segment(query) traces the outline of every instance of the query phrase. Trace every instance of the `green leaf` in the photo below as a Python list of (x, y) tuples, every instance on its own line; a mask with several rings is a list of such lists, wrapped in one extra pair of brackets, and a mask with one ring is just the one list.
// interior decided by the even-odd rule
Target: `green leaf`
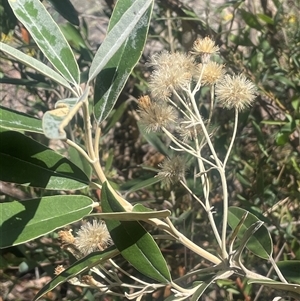
[(142, 53), (145, 43), (152, 11), (153, 1), (149, 0), (138, 0), (134, 1), (128, 0), (117, 1), (108, 29), (109, 33), (97, 52), (91, 66), (89, 76), (91, 80), (98, 74), (95, 85), (94, 100), (94, 114), (99, 124), (107, 117), (117, 100), (133, 68), (138, 61)]
[(109, 259), (115, 257), (119, 252), (114, 245), (102, 251), (94, 252), (90, 254), (76, 262), (54, 278), (47, 284), (42, 288), (34, 298), (33, 301), (40, 299), (43, 295), (52, 290), (60, 284), (65, 282), (71, 278), (77, 275), (86, 271), (97, 265), (102, 264)]
[(19, 21), (25, 26), (40, 49), (52, 64), (61, 74), (65, 79), (74, 85), (78, 85), (80, 81), (79, 70), (78, 66), (73, 53), (70, 47), (59, 28), (45, 8), (43, 4), (38, 0), (9, 0), (9, 3)]
[(271, 280), (255, 279), (249, 279), (248, 282), (250, 284), (259, 284), (265, 286), (270, 287), (274, 289), (281, 290), (285, 291), (285, 295), (288, 296), (298, 299), (298, 298), (300, 295), (300, 285), (296, 284), (292, 284), (279, 282)]
[(11, 131), (0, 131), (0, 180), (10, 182), (12, 182), (28, 186), (39, 187), (48, 189), (63, 190), (75, 190), (84, 188), (88, 186), (89, 180), (85, 173), (67, 159), (52, 150), (30, 138), (20, 133)]
[(78, 13), (72, 4), (69, 0), (46, 0), (50, 2), (51, 2), (54, 7), (61, 16), (62, 16), (68, 21), (73, 24), (77, 26), (81, 25), (80, 24), (78, 16)]
[(70, 90), (72, 90), (72, 89), (69, 83), (58, 73), (43, 63), (36, 59), (32, 57), (27, 55), (20, 51), (8, 45), (1, 42), (0, 43), (0, 50), (11, 56), (17, 60), (30, 67), (54, 81)]
[(242, 17), (245, 22), (249, 27), (257, 29), (259, 31), (263, 30), (261, 25), (257, 19), (256, 15), (253, 14), (243, 9), (238, 10), (240, 11)]
[[(261, 226), (254, 234), (250, 239), (246, 246), (249, 250), (255, 254), (255, 255), (264, 259), (268, 259), (272, 254), (273, 248), (272, 240), (268, 231), (265, 226)], [(233, 230), (236, 227), (246, 211), (246, 210), (236, 207), (229, 207), (228, 212), (228, 223)], [(244, 235), (248, 228), (259, 220), (256, 216), (249, 212), (237, 236), (241, 239)]]
[(93, 56), (87, 45), (85, 40), (81, 34), (80, 30), (73, 25), (69, 23), (65, 23), (67, 24), (62, 24), (61, 23), (60, 28), (65, 37), (71, 46), (81, 53), (83, 55), (83, 59), (87, 60), (92, 61)]
[(80, 168), (81, 170), (85, 172), (89, 179), (91, 179), (92, 173), (92, 167), (91, 165), (85, 157), (75, 148), (71, 146), (68, 150), (68, 153), (70, 161)]
[(66, 99), (60, 100), (55, 104), (55, 109), (44, 113), (42, 122), (43, 128), (43, 132), (46, 137), (50, 139), (62, 139), (62, 140), (67, 138), (66, 132), (62, 129), (60, 129), (60, 125), (65, 119), (74, 107), (78, 101), (78, 99), (76, 98), (70, 98)]
[(23, 131), (33, 132), (38, 133), (43, 133), (42, 126), (42, 122), (41, 120), (34, 117), (21, 112), (19, 112), (0, 106), (0, 123), (1, 127), (12, 130)]
[(159, 182), (161, 182), (161, 178), (157, 177), (149, 176), (151, 177), (145, 180), (139, 179), (134, 179), (130, 181), (129, 181), (120, 187), (121, 190), (126, 190), (129, 192), (134, 192), (147, 187), (155, 184)]
[(214, 276), (209, 279), (209, 281), (206, 281), (200, 284), (197, 289), (194, 293), (191, 299), (191, 301), (197, 301), (201, 297), (208, 287), (218, 279), (223, 279), (225, 278), (224, 275), (228, 276), (226, 278), (233, 274), (233, 272), (231, 271), (224, 271), (220, 270), (222, 271), (217, 272)]
[(264, 14), (257, 14), (258, 19), (259, 18), (268, 24), (273, 25), (274, 25), (274, 20), (270, 17)]
[(300, 268), (300, 261), (298, 260), (285, 260), (287, 261), (282, 261), (276, 262), (277, 265), (284, 276), (287, 280), (300, 284), (300, 272), (299, 274)]
[[(109, 61), (116, 52), (117, 52), (128, 37), (134, 31), (137, 24), (143, 16), (148, 9), (151, 4), (153, 4), (153, 0), (135, 0), (122, 16), (117, 16), (121, 19), (114, 19), (113, 15), (111, 19), (115, 20), (114, 22), (118, 21), (116, 25), (109, 31), (105, 39), (98, 50), (91, 65), (89, 73), (89, 81), (92, 81)], [(128, 7), (128, 1), (121, 0), (123, 1), (117, 1), (120, 2), (124, 2), (126, 6), (124, 7)], [(118, 2), (115, 6), (121, 6)]]
[(71, 98), (59, 100), (55, 105), (55, 110), (48, 111), (44, 114), (42, 123), (43, 125), (43, 131), (46, 137), (50, 139), (59, 139), (63, 140), (67, 138), (67, 135), (64, 129), (78, 111), (81, 105), (81, 102), (86, 100), (89, 92), (89, 86), (86, 87), (82, 95), (78, 98)]
[(56, 196), (45, 197), (23, 201), (15, 201), (0, 204), (0, 209), (1, 213), (0, 220), (0, 234), (1, 232), (0, 248), (3, 248), (23, 243), (31, 240), (53, 231), (57, 229), (81, 219), (92, 211), (93, 205), (92, 207), (93, 201), (89, 198), (85, 196), (68, 195), (60, 195)]
[(278, 133), (276, 136), (276, 144), (280, 146), (282, 146), (289, 142), (289, 134), (287, 133)]
[[(162, 255), (160, 250), (150, 234), (149, 234), (139, 222), (133, 221), (127, 221), (107, 220), (106, 223), (112, 238), (116, 246), (126, 260), (141, 273), (157, 281), (164, 283), (168, 283), (172, 280), (166, 263)], [(125, 211), (115, 198), (109, 189), (106, 182), (102, 185), (102, 208), (104, 213), (117, 212), (125, 212)]]

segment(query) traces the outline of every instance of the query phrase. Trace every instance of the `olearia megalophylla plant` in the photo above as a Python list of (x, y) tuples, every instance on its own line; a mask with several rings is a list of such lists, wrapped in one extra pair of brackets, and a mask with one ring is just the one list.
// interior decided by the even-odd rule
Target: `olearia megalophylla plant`
[[(215, 271), (215, 275), (209, 284), (219, 279), (227, 278), (236, 273), (242, 274), (246, 277), (270, 281), (270, 279), (248, 270), (241, 262), (241, 254), (249, 238), (262, 225), (262, 221), (252, 225), (245, 238), (237, 249), (233, 250), (233, 244), (244, 217), (234, 231), (227, 244), (227, 228), (229, 200), (225, 169), (236, 135), (239, 112), (249, 107), (253, 102), (257, 93), (255, 85), (242, 74), (234, 75), (226, 74), (224, 66), (212, 60), (219, 52), (219, 48), (210, 37), (195, 40), (192, 51), (188, 54), (163, 52), (152, 57), (149, 64), (153, 69), (149, 85), (151, 94), (140, 97), (138, 102), (140, 122), (146, 132), (160, 132), (166, 135), (171, 142), (170, 147), (177, 155), (168, 158), (159, 165), (160, 169), (157, 175), (167, 186), (179, 182), (204, 209), (207, 215), (220, 251), (217, 257), (194, 243), (176, 229), (168, 217), (165, 222), (158, 219), (152, 219), (148, 221), (165, 232), (194, 252), (215, 264), (209, 272)], [(91, 271), (101, 278), (100, 282), (90, 275), (85, 275), (80, 278), (74, 277), (67, 281), (78, 286), (95, 288), (101, 293), (124, 297), (121, 293), (115, 291), (114, 287), (118, 286), (130, 290), (124, 294), (129, 299), (135, 299), (140, 300), (144, 294), (153, 292), (167, 285), (163, 283), (150, 283), (133, 276), (116, 264), (114, 260), (110, 259), (111, 269), (101, 265), (93, 267)], [(108, 230), (103, 222), (96, 220), (84, 224), (74, 238), (71, 231), (59, 231), (62, 247), (79, 259), (95, 251), (104, 250), (112, 243)], [(230, 109), (235, 109), (233, 131), (230, 143), (224, 159), (220, 159), (213, 145), (213, 138), (214, 130), (211, 125), (214, 108), (218, 105)], [(222, 189), (223, 205), (221, 234), (219, 233), (214, 216), (214, 209), (210, 202), (211, 190), (208, 174), (213, 169), (219, 173)], [(186, 177), (186, 163), (183, 154), (187, 154), (195, 158), (197, 171), (195, 175), (195, 181), (199, 181), (203, 189), (203, 195), (198, 197), (187, 184)], [(189, 289), (178, 285), (176, 281), (172, 281), (170, 285), (176, 300), (183, 300), (194, 295), (197, 289), (201, 289), (201, 295), (208, 285), (193, 287)], [(208, 86), (210, 93), (209, 114), (205, 120), (200, 114), (201, 102), (199, 92), (203, 86)], [(133, 280), (136, 284), (125, 283), (117, 276), (120, 272)], [(283, 283), (287, 283), (279, 270), (274, 267), (279, 277)], [(203, 146), (209, 149), (210, 155), (203, 155)], [(57, 275), (63, 271), (64, 267), (60, 266), (55, 270)], [(123, 200), (123, 205), (128, 201)]]

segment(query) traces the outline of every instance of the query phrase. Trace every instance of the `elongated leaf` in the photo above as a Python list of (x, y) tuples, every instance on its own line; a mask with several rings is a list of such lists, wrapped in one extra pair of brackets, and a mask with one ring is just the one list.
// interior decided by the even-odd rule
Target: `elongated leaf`
[(197, 301), (201, 297), (208, 287), (218, 279), (225, 279), (232, 275), (233, 273), (233, 271), (222, 271), (222, 270), (218, 272), (212, 277), (208, 280), (200, 284), (196, 291), (194, 293), (191, 299), (191, 301)]
[(300, 284), (300, 260), (288, 260), (284, 261), (281, 261), (276, 263), (282, 273), (287, 280), (290, 281)]
[(19, 112), (0, 106), (0, 126), (5, 128), (8, 129), (20, 131), (25, 131), (39, 133), (43, 133), (42, 126), (42, 122), (41, 120), (21, 112)]
[(131, 2), (132, 4), (121, 17), (117, 24), (110, 30), (107, 36), (101, 45), (96, 54), (92, 63), (89, 74), (89, 81), (92, 81), (99, 73), (125, 41), (132, 32), (137, 24), (143, 16), (153, 2), (152, 0), (137, 0)]
[(257, 14), (258, 19), (259, 18), (268, 24), (273, 25), (274, 25), (274, 20), (270, 17), (264, 14)]
[(11, 56), (17, 60), (30, 67), (34, 69), (40, 73), (48, 77), (52, 80), (62, 85), (68, 89), (72, 90), (72, 89), (69, 83), (58, 73), (43, 63), (36, 59), (8, 45), (1, 42), (0, 43), (0, 50)]
[(242, 17), (245, 22), (249, 27), (254, 28), (259, 31), (263, 30), (262, 29), (262, 25), (259, 22), (256, 15), (247, 11), (243, 9), (238, 10), (240, 11)]
[[(112, 238), (116, 246), (126, 260), (135, 268), (143, 274), (157, 281), (164, 283), (168, 283), (172, 280), (166, 263), (157, 245), (150, 234), (149, 234), (139, 222), (135, 221), (127, 221), (107, 220), (106, 223)], [(107, 186), (106, 181), (102, 187), (102, 208), (104, 213), (115, 212), (123, 212), (125, 211), (115, 198)]]
[(103, 251), (94, 252), (90, 254), (76, 262), (54, 278), (47, 284), (42, 288), (34, 298), (33, 301), (40, 299), (43, 295), (52, 290), (60, 284), (79, 274), (84, 272), (97, 265), (103, 263), (107, 260), (115, 256), (120, 252), (114, 247), (116, 246), (112, 246)]
[[(267, 259), (271, 256), (273, 250), (273, 246), (271, 238), (269, 233), (265, 226), (261, 226), (254, 234), (250, 239), (246, 246), (248, 249), (256, 255), (262, 258)], [(228, 211), (228, 222), (231, 228), (235, 229), (242, 217), (246, 211), (244, 209), (236, 207), (230, 207)], [(249, 212), (238, 234), (238, 237), (241, 238), (243, 237), (248, 228), (259, 220), (256, 216)]]
[[(93, 72), (97, 73), (101, 70), (96, 80), (94, 96), (94, 114), (99, 124), (107, 117), (117, 100), (133, 68), (138, 61), (142, 53), (145, 43), (152, 10), (153, 1), (143, 0), (134, 1), (130, 0), (123, 0), (117, 2), (112, 16), (110, 20), (109, 29), (109, 34), (101, 46), (96, 55), (94, 61), (97, 62), (99, 57), (103, 59), (95, 71), (93, 71), (93, 61), (90, 72), (91, 79)], [(110, 44), (115, 43), (109, 50), (109, 53), (106, 54), (106, 42)], [(109, 61), (105, 58), (110, 55)], [(117, 41), (110, 41), (112, 38)]]
[(144, 180), (140, 179), (136, 179), (129, 181), (123, 185), (122, 185), (120, 189), (123, 190), (128, 190), (128, 192), (133, 192), (147, 187), (155, 184), (159, 182), (161, 182), (161, 178), (152, 176), (148, 179)]
[(57, 25), (47, 11), (42, 3), (38, 0), (9, 0), (9, 3), (16, 16), (27, 29), (40, 49), (52, 64), (61, 74), (65, 79), (74, 85), (78, 85), (80, 81), (79, 70), (78, 66), (73, 53), (69, 45)]
[(26, 242), (53, 231), (57, 229), (81, 219), (92, 211), (92, 207), (93, 201), (89, 198), (85, 196), (76, 196), (58, 195), (23, 201), (16, 201), (0, 204), (0, 210), (2, 214), (0, 216), (0, 234), (1, 232), (0, 248), (16, 245)]
[(62, 16), (68, 21), (73, 24), (77, 26), (79, 26), (80, 22), (79, 23), (78, 13), (71, 2), (68, 0), (49, 0), (47, 1), (51, 2), (54, 7), (58, 12), (61, 16)]
[(262, 285), (276, 289), (285, 291), (285, 295), (288, 296), (298, 299), (300, 295), (300, 285), (296, 284), (292, 284), (279, 282), (271, 280), (255, 279), (249, 279), (248, 282), (249, 284), (253, 284), (253, 283)]
[(20, 133), (11, 131), (0, 131), (0, 180), (10, 182), (36, 187), (59, 190), (72, 190), (84, 188), (88, 186), (89, 180), (85, 173), (67, 159), (52, 150), (30, 138)]

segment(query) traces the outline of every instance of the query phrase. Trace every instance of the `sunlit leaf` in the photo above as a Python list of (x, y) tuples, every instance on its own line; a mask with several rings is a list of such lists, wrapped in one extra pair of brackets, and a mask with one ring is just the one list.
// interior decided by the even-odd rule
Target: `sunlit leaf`
[(21, 112), (15, 111), (11, 109), (0, 106), (0, 126), (5, 128), (8, 129), (20, 131), (26, 131), (30, 132), (43, 133), (42, 126), (42, 121), (39, 119)]
[(16, 245), (26, 242), (53, 231), (57, 229), (81, 219), (92, 211), (92, 207), (93, 201), (89, 198), (85, 196), (68, 195), (59, 195), (53, 196), (45, 197), (23, 201), (15, 201), (4, 203), (0, 203), (0, 209), (1, 213), (0, 218), (0, 234), (1, 232), (0, 248)]
[(58, 73), (43, 63), (36, 59), (8, 45), (1, 42), (0, 43), (0, 50), (4, 52), (8, 55), (12, 57), (26, 65), (34, 69), (40, 73), (46, 76), (52, 80), (65, 87), (68, 89), (72, 90), (72, 89), (69, 83)]
[(55, 109), (50, 111), (46, 112), (43, 117), (43, 131), (46, 137), (50, 139), (59, 139), (63, 140), (67, 138), (67, 135), (64, 129), (68, 124), (81, 107), (81, 102), (86, 100), (89, 91), (89, 87), (87, 86), (82, 95), (78, 98), (71, 98), (59, 100), (55, 105)]
[(40, 49), (52, 64), (61, 74), (65, 79), (74, 85), (78, 85), (80, 81), (79, 70), (75, 57), (70, 47), (59, 28), (45, 8), (43, 4), (38, 0), (9, 0), (9, 3), (16, 16), (24, 26), (25, 26)]
[(94, 59), (90, 68), (89, 75), (89, 81), (93, 80), (99, 73), (125, 41), (132, 32), (137, 24), (143, 16), (153, 2), (152, 0), (135, 0), (132, 4), (120, 18), (119, 22), (111, 29), (95, 55)]
[[(99, 73), (96, 79), (94, 97), (94, 114), (99, 124), (107, 117), (117, 100), (133, 68), (138, 61), (142, 53), (145, 43), (151, 15), (153, 1), (149, 0), (137, 0), (135, 1), (127, 0), (117, 2), (109, 24), (108, 35), (99, 49), (92, 64), (90, 71), (90, 78), (94, 77), (93, 73)], [(98, 62), (96, 66), (94, 62)]]

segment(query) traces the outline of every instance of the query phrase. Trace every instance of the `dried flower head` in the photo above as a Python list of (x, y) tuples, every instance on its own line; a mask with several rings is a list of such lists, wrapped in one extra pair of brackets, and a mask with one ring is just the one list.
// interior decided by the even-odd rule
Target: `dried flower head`
[(215, 91), (217, 99), (223, 106), (229, 109), (234, 108), (241, 112), (245, 108), (250, 106), (254, 100), (256, 96), (257, 92), (256, 86), (242, 74), (231, 76), (226, 74), (216, 85)]
[(58, 275), (64, 271), (66, 269), (62, 266), (64, 265), (59, 265), (55, 268), (54, 273), (56, 275)]
[(191, 56), (181, 53), (170, 53), (165, 51), (161, 53), (154, 55), (148, 65), (152, 66), (154, 70), (151, 75), (149, 86), (152, 96), (157, 99), (165, 99), (169, 98), (172, 94), (173, 90), (179, 91), (186, 88), (190, 83), (192, 79), (193, 72), (195, 67), (193, 58)]
[(178, 181), (183, 179), (185, 175), (185, 171), (186, 163), (180, 156), (175, 156), (175, 157), (164, 160), (159, 166), (162, 170), (158, 172), (157, 176), (161, 178), (163, 181), (168, 186), (171, 184), (178, 182)]
[(160, 130), (164, 127), (170, 129), (176, 121), (178, 116), (177, 112), (174, 107), (170, 106), (165, 103), (157, 102), (152, 102), (149, 96), (142, 96), (139, 100), (139, 110), (138, 110), (140, 117), (140, 121), (143, 126), (145, 126), (146, 132), (154, 131), (155, 132)]
[(203, 63), (208, 63), (212, 54), (215, 54), (219, 52), (219, 47), (215, 45), (215, 43), (211, 38), (207, 37), (203, 38), (205, 39), (197, 38), (193, 45), (192, 52), (195, 55), (200, 55), (201, 58)]
[(67, 232), (67, 230), (63, 230), (58, 232), (59, 239), (62, 244), (62, 245), (66, 245), (73, 244), (75, 240), (74, 236), (72, 234), (72, 229), (68, 230)]
[(196, 72), (196, 76), (199, 77), (201, 73), (202, 68), (204, 68), (202, 76), (201, 83), (204, 85), (211, 85), (215, 84), (218, 80), (224, 76), (225, 72), (224, 65), (222, 65), (212, 61), (210, 61), (206, 64), (199, 64)]
[(75, 239), (75, 245), (77, 248), (84, 256), (92, 252), (105, 249), (111, 242), (110, 235), (104, 222), (99, 221), (97, 220), (93, 220), (93, 223), (87, 222), (86, 224), (82, 225), (80, 229), (77, 233), (77, 237)]

